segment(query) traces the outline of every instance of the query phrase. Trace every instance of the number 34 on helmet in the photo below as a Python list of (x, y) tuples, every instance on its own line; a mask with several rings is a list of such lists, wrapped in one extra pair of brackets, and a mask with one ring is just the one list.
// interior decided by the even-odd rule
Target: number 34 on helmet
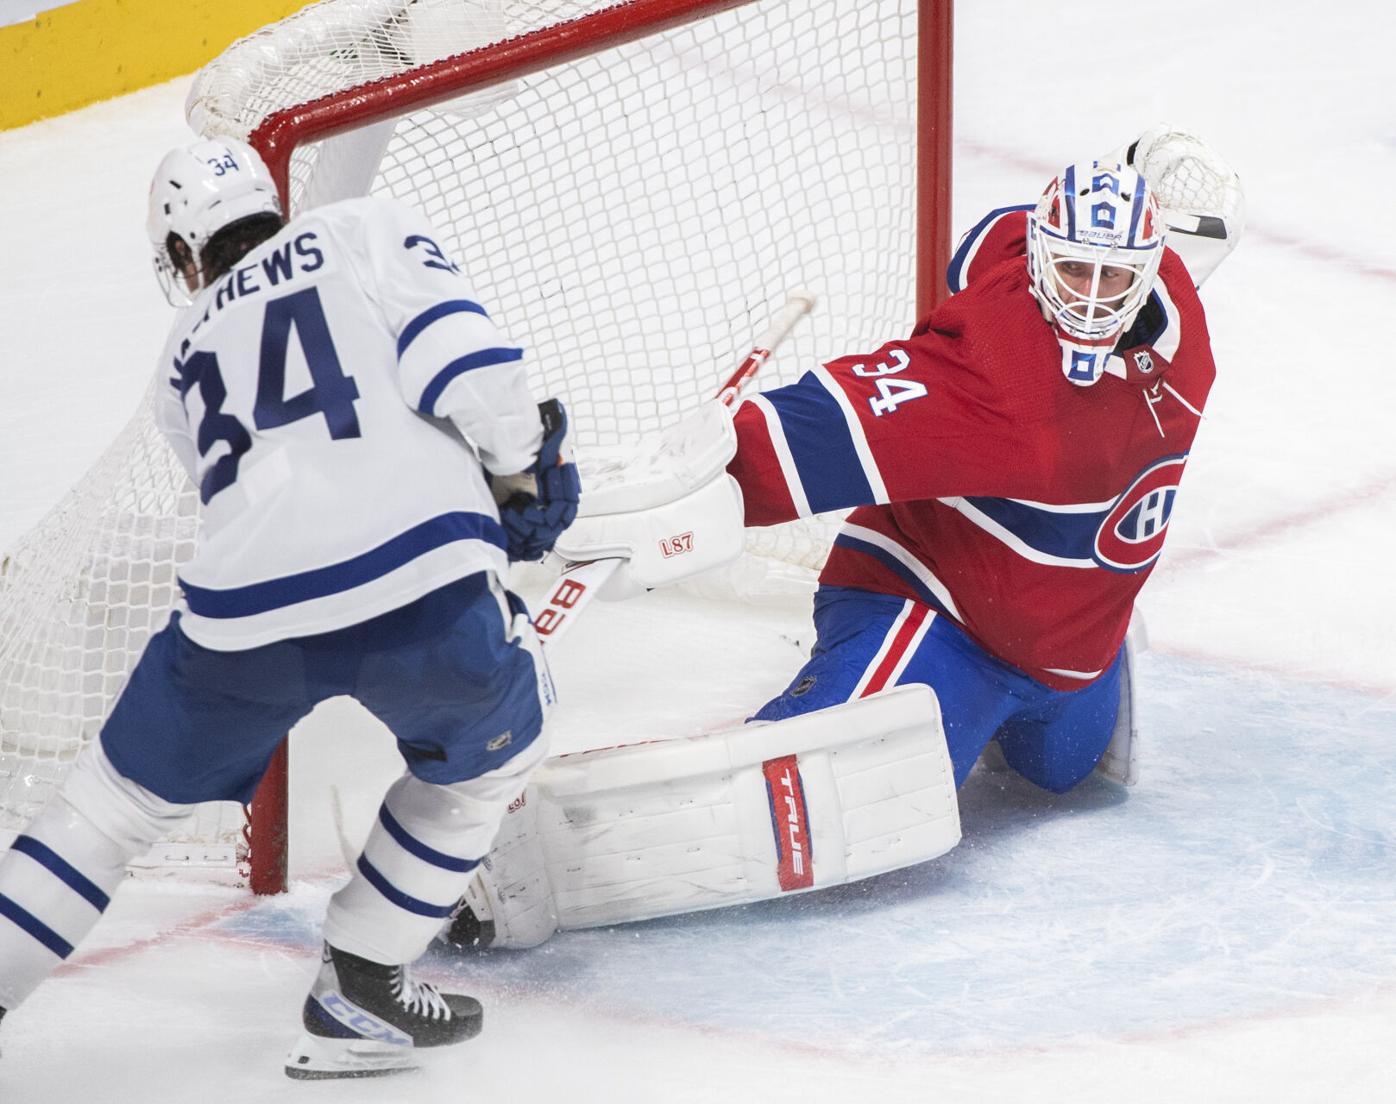
[[(1028, 267), (1031, 290), (1063, 346), (1107, 354), (1133, 322), (1151, 292), (1162, 257), (1165, 228), (1153, 191), (1134, 169), (1116, 163), (1082, 162), (1067, 167), (1049, 183), (1036, 207), (1028, 216)], [(1098, 367), (1087, 373), (1067, 372), (1067, 378), (1076, 385), (1089, 386), (1099, 380), (1107, 357), (1098, 354), (1085, 359)]]
[(234, 139), (199, 140), (169, 152), (162, 160), (151, 183), (146, 230), (153, 249), (157, 279), (172, 305), (185, 306), (208, 284), (221, 266), (210, 253), (210, 243), (221, 234), (225, 239), (238, 228), (261, 223), (261, 236), (282, 223), (282, 209), (275, 183), (264, 161), (250, 146)]

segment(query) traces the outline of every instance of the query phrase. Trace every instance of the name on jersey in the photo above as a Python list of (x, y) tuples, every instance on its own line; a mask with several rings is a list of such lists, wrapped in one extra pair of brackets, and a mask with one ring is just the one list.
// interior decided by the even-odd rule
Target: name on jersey
[(234, 268), (217, 285), (213, 306), (215, 312), (235, 301), (283, 286), (293, 281), (299, 275), (313, 273), (325, 267), (325, 258), (314, 231), (306, 231), (281, 244), (257, 261)]

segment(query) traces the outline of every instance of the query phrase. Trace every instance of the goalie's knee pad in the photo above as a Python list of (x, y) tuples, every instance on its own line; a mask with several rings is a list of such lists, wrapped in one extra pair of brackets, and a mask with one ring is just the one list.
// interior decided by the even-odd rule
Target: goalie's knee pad
[(531, 948), (543, 943), (558, 930), (558, 916), (546, 865), (546, 858), (536, 825), (536, 801), (529, 803), (527, 790), (511, 802), (491, 850), (478, 867), (455, 914), (441, 934), (446, 943), (465, 949), (490, 947)]
[(1118, 709), (1110, 741), (1095, 768), (1096, 772), (1109, 779), (1125, 786), (1133, 786), (1139, 779), (1139, 740), (1136, 703), (1135, 666), (1136, 638), (1142, 639), (1142, 622), (1133, 623), (1122, 650)]

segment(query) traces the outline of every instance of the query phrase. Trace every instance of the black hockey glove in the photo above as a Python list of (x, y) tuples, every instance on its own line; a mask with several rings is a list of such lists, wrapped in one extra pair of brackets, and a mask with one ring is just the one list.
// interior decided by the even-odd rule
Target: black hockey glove
[(534, 493), (516, 489), (499, 507), (500, 519), (507, 536), (507, 551), (510, 561), (537, 560), (552, 548), (557, 538), (575, 519), (580, 497), (580, 481), (567, 438), (568, 423), (563, 405), (554, 398), (538, 404), (543, 427), (543, 440), (536, 460), (523, 474), (533, 476)]

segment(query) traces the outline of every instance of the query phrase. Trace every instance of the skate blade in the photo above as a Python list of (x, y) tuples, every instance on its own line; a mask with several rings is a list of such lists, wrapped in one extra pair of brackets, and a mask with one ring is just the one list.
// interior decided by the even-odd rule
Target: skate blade
[(302, 1080), (377, 1077), (417, 1070), (420, 1065), (415, 1048), (363, 1039), (343, 1039), (329, 1038), (303, 1033), (288, 1055), (285, 1064), (285, 1073), (289, 1078)]

